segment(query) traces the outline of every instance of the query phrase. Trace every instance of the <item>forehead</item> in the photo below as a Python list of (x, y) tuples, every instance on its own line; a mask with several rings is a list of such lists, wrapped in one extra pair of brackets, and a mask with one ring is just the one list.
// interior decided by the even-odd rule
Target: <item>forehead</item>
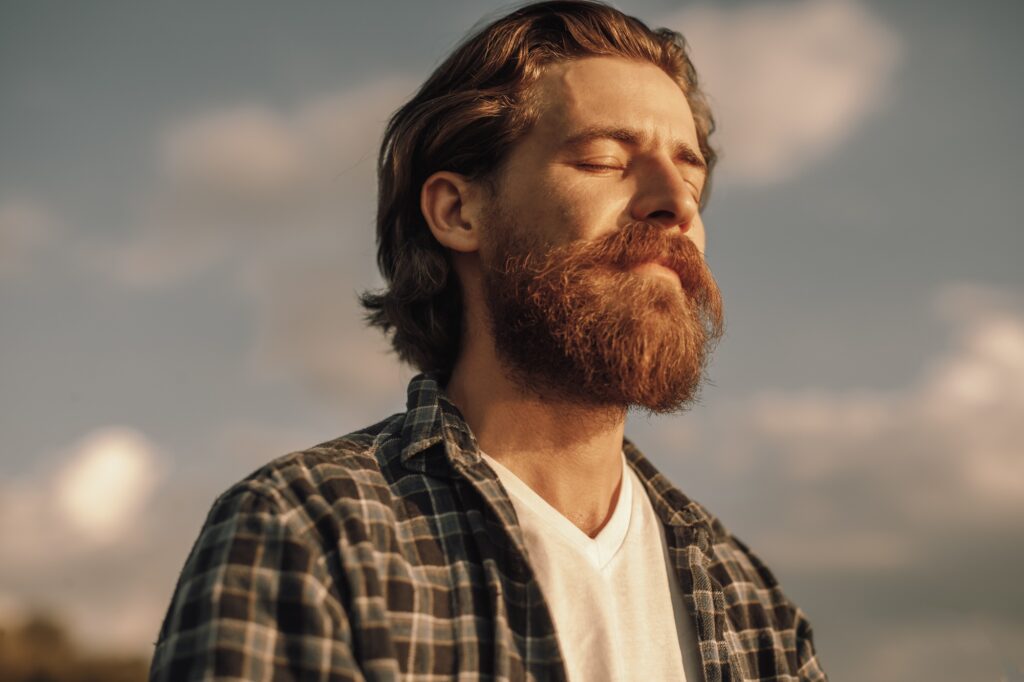
[(553, 142), (572, 135), (573, 131), (592, 126), (627, 126), (641, 130), (652, 139), (669, 143), (679, 140), (697, 147), (697, 133), (691, 110), (680, 86), (655, 64), (616, 57), (600, 56), (562, 62), (547, 66), (535, 85), (535, 104), (538, 110), (535, 133)]

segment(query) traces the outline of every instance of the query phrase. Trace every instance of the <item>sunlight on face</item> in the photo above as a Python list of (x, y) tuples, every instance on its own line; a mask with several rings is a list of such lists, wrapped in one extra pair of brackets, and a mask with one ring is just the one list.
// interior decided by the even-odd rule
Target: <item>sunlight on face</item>
[(706, 234), (699, 213), (699, 202), (707, 178), (692, 112), (680, 87), (656, 65), (613, 57), (590, 57), (548, 66), (534, 87), (534, 102), (539, 111), (536, 123), (510, 153), (501, 171), (501, 202), (525, 225), (533, 225), (545, 242), (560, 243), (577, 239), (593, 239), (639, 220), (654, 222), (693, 241), (703, 254)]

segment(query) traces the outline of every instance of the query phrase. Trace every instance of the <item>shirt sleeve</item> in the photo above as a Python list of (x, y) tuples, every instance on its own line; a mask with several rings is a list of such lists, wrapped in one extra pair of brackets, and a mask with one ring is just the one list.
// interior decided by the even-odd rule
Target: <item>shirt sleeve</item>
[(813, 632), (809, 622), (801, 610), (796, 608), (796, 621), (794, 625), (796, 636), (796, 646), (799, 665), (798, 676), (801, 681), (812, 682), (827, 682), (828, 678), (821, 665), (816, 653), (813, 640)]
[(159, 633), (149, 675), (150, 682), (179, 682), (225, 680), (319, 680), (334, 682), (364, 681), (352, 651), (352, 633), (343, 608), (327, 586), (330, 582), (323, 564), (323, 554), (304, 538), (296, 509), (283, 513), (272, 497), (243, 486), (224, 494), (214, 504), (185, 563)]

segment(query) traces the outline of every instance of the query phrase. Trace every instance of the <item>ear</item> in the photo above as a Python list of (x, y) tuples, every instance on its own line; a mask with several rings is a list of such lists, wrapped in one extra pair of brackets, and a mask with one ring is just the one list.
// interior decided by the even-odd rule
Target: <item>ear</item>
[(438, 171), (426, 179), (421, 190), (421, 211), (433, 235), (444, 246), (459, 252), (473, 252), (479, 249), (479, 188), (463, 175), (447, 171)]

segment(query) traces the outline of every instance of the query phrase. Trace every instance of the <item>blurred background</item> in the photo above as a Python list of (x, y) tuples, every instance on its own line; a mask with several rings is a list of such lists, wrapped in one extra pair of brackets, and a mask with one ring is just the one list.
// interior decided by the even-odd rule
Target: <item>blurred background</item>
[[(271, 458), (342, 435), (403, 409), (410, 370), (395, 362), (382, 338), (361, 326), (356, 292), (379, 286), (373, 232), (375, 150), (386, 119), (478, 20), (509, 8), (496, 2), (236, 2), (0, 2), (0, 679), (142, 679), (179, 571), (215, 496)], [(709, 260), (724, 292), (728, 326), (700, 404), (687, 414), (649, 419), (631, 414), (626, 433), (686, 493), (703, 503), (763, 557), (814, 625), (819, 654), (834, 680), (1023, 680), (1024, 642), (1024, 231), (1021, 216), (1024, 4), (991, 0), (786, 0), (704, 3), (634, 0), (617, 7), (685, 34), (717, 114), (722, 160), (708, 210)]]

